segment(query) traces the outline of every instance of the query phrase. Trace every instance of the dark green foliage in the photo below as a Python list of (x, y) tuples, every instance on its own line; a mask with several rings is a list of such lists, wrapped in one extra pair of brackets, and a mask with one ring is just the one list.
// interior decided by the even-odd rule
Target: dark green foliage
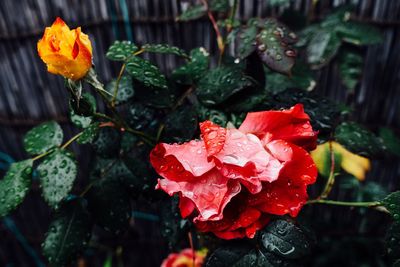
[(102, 156), (103, 157), (112, 157), (118, 154), (119, 150), (119, 145), (120, 139), (121, 137), (119, 133), (116, 129), (109, 127), (103, 127), (99, 129), (97, 137), (93, 143), (93, 147), (95, 151), (97, 154)]
[(267, 68), (265, 68), (266, 79), (266, 83), (265, 88), (269, 93), (275, 94), (280, 93), (288, 89), (294, 88), (297, 89), (302, 89), (307, 91), (311, 91), (315, 87), (316, 83), (311, 72), (306, 65), (300, 63), (296, 63), (292, 70), (292, 74), (290, 77), (286, 75), (271, 71)]
[(144, 86), (149, 87), (157, 87), (165, 89), (167, 88), (166, 79), (164, 75), (160, 71), (157, 67), (147, 60), (141, 58), (136, 56), (132, 56), (134, 57), (129, 58), (126, 64), (126, 71), (131, 75), (133, 79), (137, 80), (144, 84)]
[(209, 120), (216, 124), (221, 125), (219, 126), (225, 127), (228, 121), (228, 119), (227, 115), (223, 112), (219, 110), (211, 109), (208, 108), (203, 106), (199, 106), (198, 108), (198, 112), (199, 120), (200, 122), (204, 121)]
[(229, 0), (210, 0), (209, 3), (209, 7), (211, 11), (220, 12), (225, 12), (229, 11), (230, 6), (229, 4)]
[(397, 136), (396, 136), (394, 132), (388, 128), (381, 128), (379, 132), (379, 135), (383, 142), (387, 150), (388, 151), (394, 155), (400, 157), (400, 138)]
[(358, 83), (362, 73), (363, 61), (362, 57), (359, 53), (355, 53), (350, 51), (345, 50), (340, 52), (339, 59), (339, 70), (343, 84), (352, 92), (353, 92), (355, 88)]
[(54, 147), (61, 145), (63, 138), (63, 132), (59, 124), (53, 121), (50, 121), (35, 127), (26, 133), (24, 140), (24, 147), (27, 152), (31, 155), (37, 155), (45, 152)]
[(395, 221), (389, 228), (386, 237), (386, 250), (387, 254), (392, 261), (399, 260), (400, 258), (400, 221)]
[(177, 47), (168, 45), (169, 44), (146, 44), (141, 47), (144, 51), (149, 52), (155, 53), (172, 54), (186, 58), (188, 58), (189, 57), (184, 50), (181, 49)]
[(198, 125), (197, 117), (197, 113), (195, 108), (191, 106), (181, 106), (176, 110), (167, 115), (165, 120), (164, 136), (166, 140), (163, 141), (170, 142), (182, 142), (190, 140), (193, 136), (197, 129)]
[(37, 169), (39, 176), (40, 181), (44, 199), (51, 207), (56, 208), (59, 202), (66, 197), (72, 188), (74, 182), (77, 174), (77, 165), (72, 153), (69, 152), (63, 149), (56, 149), (53, 153), (46, 157), (42, 163), (38, 165)]
[(106, 54), (107, 58), (111, 60), (118, 61), (125, 61), (131, 57), (132, 57), (134, 52), (138, 50), (137, 46), (132, 43), (129, 41), (115, 41), (109, 48)]
[(379, 30), (375, 27), (357, 22), (350, 21), (348, 22), (339, 24), (336, 28), (338, 33), (339, 37), (341, 37), (343, 41), (356, 45), (372, 45), (381, 43), (383, 41), (383, 37)]
[(131, 207), (129, 197), (124, 187), (117, 179), (113, 179), (110, 174), (110, 179), (99, 179), (94, 184), (88, 193), (87, 197), (88, 203), (88, 208), (91, 213), (96, 224), (100, 226), (105, 230), (115, 235), (119, 235), (125, 232), (129, 226), (129, 220), (131, 216)]
[(344, 122), (336, 128), (335, 133), (335, 139), (341, 144), (354, 153), (368, 157), (376, 156), (380, 155), (384, 151), (384, 147), (382, 141), (376, 136), (374, 134), (358, 124), (353, 122)]
[(213, 105), (221, 103), (229, 97), (243, 89), (252, 85), (253, 85), (252, 79), (244, 75), (240, 67), (232, 66), (223, 66), (211, 70), (204, 75), (202, 79), (198, 82), (197, 86), (196, 93), (199, 99), (203, 104), (208, 105)]
[(188, 220), (182, 219), (180, 213), (178, 206), (178, 197), (174, 197), (169, 199), (163, 199), (162, 202), (160, 214), (161, 216), (161, 223), (160, 227), (161, 235), (167, 240), (169, 248), (172, 249), (177, 248), (179, 243), (183, 240), (187, 238), (187, 234), (189, 229), (189, 224)]
[[(115, 101), (116, 104), (121, 104), (126, 102), (130, 100), (134, 95), (134, 91), (132, 82), (132, 78), (128, 76), (122, 76), (118, 84), (118, 89)], [(106, 90), (113, 96), (116, 89), (117, 80), (113, 80), (106, 86)], [(113, 97), (109, 96), (110, 101)]]
[(92, 225), (89, 214), (86, 209), (84, 200), (77, 198), (67, 202), (62, 205), (57, 213), (55, 218), (50, 225), (45, 240), (42, 245), (43, 253), (52, 266), (65, 266), (70, 262), (75, 259), (78, 254), (83, 252), (89, 241)]
[(34, 162), (30, 159), (24, 161), (13, 163), (9, 168), (4, 178), (0, 179), (0, 191), (2, 195), (0, 197), (0, 218), (6, 216), (20, 204), (24, 199), (30, 188), (31, 184), (32, 166)]
[(180, 67), (174, 70), (172, 74), (172, 79), (179, 83), (186, 84), (190, 84), (196, 81), (201, 78), (208, 68), (210, 59), (209, 54), (205, 48), (202, 47), (191, 50), (190, 55), (190, 60), (187, 64)]
[(146, 130), (154, 124), (156, 115), (156, 113), (154, 109), (145, 106), (140, 103), (132, 103), (128, 108), (126, 116), (126, 120), (129, 126), (137, 130)]

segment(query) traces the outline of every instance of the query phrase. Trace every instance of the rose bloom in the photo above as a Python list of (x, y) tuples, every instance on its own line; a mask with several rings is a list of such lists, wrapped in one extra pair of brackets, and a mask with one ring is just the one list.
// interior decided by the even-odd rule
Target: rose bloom
[(172, 253), (162, 262), (161, 267), (201, 267), (203, 263), (207, 253), (207, 249), (203, 249), (198, 251), (195, 251), (193, 256), (193, 251), (191, 248), (187, 248), (178, 253)]
[(200, 123), (201, 139), (181, 144), (170, 144), (160, 143), (151, 151), (150, 160), (154, 168), (165, 179), (159, 179), (157, 187), (170, 195), (179, 194), (179, 205), (182, 217), (191, 217), (200, 232), (211, 232), (222, 239), (228, 239), (248, 237), (253, 238), (256, 232), (267, 224), (271, 216), (288, 214), (295, 217), (308, 199), (307, 186), (315, 182), (318, 170), (308, 152), (316, 147), (317, 132), (313, 131), (308, 117), (300, 103), (287, 110), (254, 112), (248, 114), (239, 129), (226, 129), (208, 121)]
[(47, 64), (47, 68), (50, 73), (58, 74), (70, 79), (75, 80), (82, 79), (92, 66), (92, 47), (88, 36), (81, 32), (81, 27), (71, 30), (69, 28), (61, 18), (57, 17), (57, 18), (51, 27), (46, 27), (43, 37), (38, 42), (37, 47), (40, 58)]

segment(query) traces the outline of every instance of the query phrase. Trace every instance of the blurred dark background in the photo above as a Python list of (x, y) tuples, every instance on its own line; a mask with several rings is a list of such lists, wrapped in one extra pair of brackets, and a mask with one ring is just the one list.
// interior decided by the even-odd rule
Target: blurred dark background
[[(120, 70), (118, 65), (106, 60), (104, 53), (114, 40), (131, 40), (138, 44), (151, 43), (166, 43), (189, 50), (200, 45), (215, 53), (216, 45), (213, 31), (209, 22), (205, 19), (189, 22), (175, 22), (175, 18), (188, 2), (179, 0), (1, 0), (0, 5), (0, 154), (3, 161), (21, 160), (27, 157), (22, 147), (23, 134), (33, 126), (45, 121), (54, 120), (61, 124), (68, 138), (78, 131), (68, 121), (67, 93), (62, 78), (48, 73), (36, 52), (36, 44), (46, 26), (50, 26), (57, 16), (63, 18), (71, 28), (82, 26), (83, 31), (89, 35), (94, 48), (94, 62), (100, 77), (107, 83)], [(336, 61), (318, 72), (316, 92), (339, 103), (344, 103), (353, 109), (352, 119), (366, 125), (371, 129), (384, 125), (391, 127), (395, 132), (400, 133), (400, 55), (400, 1), (386, 0), (359, 0), (347, 1), (319, 0), (313, 13), (315, 20), (329, 13), (334, 7), (344, 4), (355, 4), (355, 19), (377, 26), (384, 33), (384, 43), (363, 49), (365, 61), (362, 80), (352, 94), (340, 83)], [(41, 266), (45, 261), (40, 254), (40, 245), (51, 218), (51, 212), (40, 196), (40, 190), (37, 185), (29, 194), (26, 201), (10, 216), (0, 221), (0, 266)], [(130, 231), (123, 244), (111, 239), (107, 241), (113, 249), (122, 244), (121, 258), (126, 266), (157, 266), (166, 255), (167, 249), (159, 234), (157, 218), (151, 215), (152, 207), (142, 207), (136, 203)], [(379, 182), (388, 192), (400, 188), (400, 166), (398, 161), (375, 160), (366, 181)], [(325, 219), (340, 220), (349, 232), (360, 232), (362, 227), (372, 229), (382, 221), (360, 219), (360, 211), (338, 208), (331, 213), (324, 213)], [(239, 17), (244, 20), (256, 16), (279, 16), (284, 8), (270, 6), (267, 0), (240, 0)], [(80, 174), (76, 184), (78, 188), (84, 184), (91, 159), (91, 152), (88, 148), (72, 145), (79, 158)], [(101, 266), (110, 252), (109, 245), (98, 244), (97, 248), (85, 256), (85, 262), (91, 263), (83, 266)], [(180, 62), (176, 57), (167, 55), (149, 55), (145, 55), (167, 73)], [(290, 2), (290, 8), (306, 15), (311, 13), (312, 0), (299, 0)], [(376, 229), (374, 234), (378, 238), (384, 235), (384, 229)], [(362, 249), (356, 251), (364, 258), (368, 252)], [(315, 208), (311, 212), (321, 214), (323, 208)], [(335, 249), (334, 243), (329, 243), (328, 249)], [(341, 192), (334, 192), (340, 197)], [(362, 245), (364, 240), (357, 241)], [(78, 264), (84, 264), (82, 259)]]

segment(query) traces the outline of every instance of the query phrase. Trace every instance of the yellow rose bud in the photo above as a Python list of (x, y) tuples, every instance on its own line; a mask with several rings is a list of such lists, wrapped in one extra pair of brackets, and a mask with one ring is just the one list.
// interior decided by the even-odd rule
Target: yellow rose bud
[(69, 28), (61, 18), (57, 17), (57, 18), (51, 27), (46, 27), (43, 37), (38, 42), (37, 47), (40, 58), (47, 64), (47, 68), (50, 73), (58, 74), (70, 79), (75, 80), (80, 79), (86, 75), (92, 65), (92, 47), (88, 35), (81, 32), (81, 27), (71, 30)]

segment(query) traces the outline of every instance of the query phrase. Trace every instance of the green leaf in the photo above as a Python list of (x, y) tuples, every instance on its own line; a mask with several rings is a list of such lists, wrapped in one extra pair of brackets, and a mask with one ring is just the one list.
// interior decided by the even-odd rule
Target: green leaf
[(198, 123), (197, 118), (197, 112), (193, 106), (181, 106), (176, 110), (167, 115), (165, 122), (165, 125), (163, 135), (163, 140), (166, 142), (183, 142), (191, 140), (195, 133), (196, 132)]
[(156, 122), (156, 113), (154, 109), (147, 107), (140, 103), (131, 103), (127, 109), (126, 120), (129, 126), (137, 130), (144, 131), (142, 130), (147, 130), (153, 126), (154, 122)]
[(271, 69), (284, 74), (290, 74), (293, 66), (295, 62), (296, 51), (292, 49), (291, 45), (297, 41), (297, 36), (283, 25), (274, 20), (270, 19), (265, 22), (263, 30), (258, 34), (257, 39), (257, 52), (263, 62)]
[(229, 0), (210, 0), (209, 3), (209, 7), (211, 11), (218, 12), (225, 12), (229, 11), (230, 7), (229, 2)]
[(400, 223), (400, 191), (397, 191), (390, 194), (385, 198), (383, 199), (382, 203), (385, 208), (389, 211), (393, 218), (397, 223)]
[(185, 51), (175, 46), (173, 46), (166, 44), (146, 44), (141, 47), (144, 51), (148, 52), (157, 53), (172, 54), (186, 58), (189, 58)]
[(343, 84), (352, 92), (353, 92), (361, 77), (363, 64), (363, 59), (360, 54), (345, 50), (340, 52), (339, 59), (339, 70), (342, 80)]
[(335, 131), (335, 139), (349, 150), (354, 153), (368, 157), (376, 156), (382, 153), (385, 149), (382, 141), (376, 136), (374, 134), (358, 124), (353, 122), (344, 122), (338, 126)]
[(147, 87), (153, 86), (154, 87), (158, 87), (166, 89), (167, 88), (166, 79), (165, 77), (156, 66), (151, 63), (147, 60), (135, 56), (130, 58), (127, 62), (126, 66), (126, 70), (134, 79), (139, 81), (143, 83)]
[(290, 221), (281, 219), (278, 219), (268, 224), (266, 228), (261, 232), (261, 239), (260, 241), (263, 247), (268, 251), (280, 257), (291, 259), (298, 259), (304, 257), (310, 253), (311, 242), (310, 241), (303, 230)]
[(205, 48), (202, 47), (191, 50), (190, 55), (190, 62), (174, 70), (172, 74), (172, 77), (176, 82), (184, 84), (191, 84), (201, 78), (207, 70), (210, 60), (209, 54)]
[(250, 19), (247, 24), (247, 26), (241, 29), (238, 33), (239, 40), (237, 48), (237, 53), (239, 58), (244, 58), (250, 55), (256, 48), (256, 39), (258, 31), (258, 20), (256, 19)]
[(298, 64), (296, 63), (292, 70), (292, 74), (290, 77), (276, 72), (271, 71), (269, 68), (264, 68), (266, 76), (266, 82), (265, 87), (266, 91), (273, 94), (277, 94), (291, 88), (301, 89), (306, 91), (310, 91), (314, 89), (316, 82), (314, 78), (312, 73), (305, 64)]
[(111, 60), (118, 61), (125, 61), (131, 57), (133, 56), (134, 52), (138, 51), (138, 47), (129, 41), (115, 41), (109, 48), (106, 54), (106, 57)]
[[(71, 100), (70, 102), (70, 106), (69, 113), (71, 121), (78, 127), (81, 128), (85, 128), (89, 126), (92, 122), (93, 119), (91, 115), (97, 110), (96, 100), (93, 95), (92, 95), (88, 93), (83, 93), (79, 103), (79, 107), (74, 106), (77, 104), (75, 102)], [(79, 110), (83, 112), (76, 111), (74, 110)], [(87, 110), (84, 113), (83, 110)], [(83, 114), (89, 114), (87, 115), (82, 115)], [(81, 115), (77, 115), (80, 113)]]
[(126, 231), (129, 227), (129, 220), (131, 216), (131, 209), (130, 200), (124, 187), (113, 176), (111, 179), (99, 179), (99, 181), (94, 184), (88, 193), (87, 197), (88, 203), (88, 207), (94, 219), (95, 223), (102, 227), (105, 230), (115, 235), (118, 235)]
[(83, 131), (81, 136), (77, 139), (77, 143), (81, 144), (85, 144), (92, 143), (97, 136), (99, 129), (99, 122), (98, 124), (97, 122), (90, 125)]
[(61, 128), (58, 123), (54, 121), (49, 121), (51, 122), (46, 122), (39, 125), (27, 132), (25, 136), (23, 141), (25, 150), (31, 155), (36, 155), (41, 154), (45, 152), (54, 147), (60, 146), (62, 142), (63, 138), (63, 132)]
[(372, 26), (365, 24), (357, 22), (349, 21), (350, 22), (341, 23), (335, 27), (339, 37), (344, 41), (356, 45), (369, 45), (378, 44), (383, 42), (383, 37), (380, 31), (376, 28)]
[(321, 29), (314, 33), (313, 37), (311, 38), (309, 43), (306, 49), (307, 55), (307, 62), (312, 65), (312, 67), (316, 69), (320, 68), (324, 66), (336, 55), (341, 44), (341, 40), (334, 31)]
[(24, 199), (30, 188), (33, 162), (31, 159), (19, 162), (12, 163), (4, 178), (0, 180), (0, 218), (6, 216), (20, 204), (21, 204)]
[(72, 188), (74, 182), (77, 174), (77, 165), (72, 153), (63, 149), (57, 149), (52, 153), (48, 156), (45, 159), (42, 163), (38, 165), (37, 169), (39, 176), (40, 181), (44, 199), (51, 207), (56, 208), (59, 202), (66, 197)]
[[(119, 82), (118, 86), (118, 90), (115, 103), (118, 105), (118, 104), (122, 104), (130, 100), (134, 95), (134, 91), (132, 82), (132, 78), (128, 76), (122, 76)], [(108, 84), (107, 85), (105, 89), (113, 96), (115, 91), (116, 87), (117, 80), (115, 79)], [(110, 101), (112, 98), (110, 95), (109, 97)]]
[(387, 128), (380, 128), (379, 135), (388, 151), (393, 154), (399, 157), (400, 157), (400, 138), (396, 136), (394, 132), (391, 129)]
[(200, 80), (197, 85), (196, 93), (199, 99), (203, 104), (208, 105), (213, 105), (221, 103), (229, 97), (238, 92), (246, 87), (253, 85), (253, 81), (248, 77), (243, 74), (241, 68), (233, 66), (222, 66), (211, 70), (204, 75)]
[(119, 131), (113, 128), (107, 127), (101, 127), (98, 132), (98, 133), (97, 137), (93, 143), (93, 147), (95, 151), (97, 154), (102, 156), (103, 157), (112, 157), (118, 155), (119, 151), (119, 145), (121, 137)]
[(186, 10), (182, 12), (180, 16), (177, 17), (177, 20), (180, 21), (185, 21), (194, 20), (199, 18), (203, 16), (207, 13), (206, 10), (205, 6), (203, 4), (199, 4), (197, 5), (189, 6)]
[(42, 245), (43, 253), (52, 266), (64, 266), (76, 259), (77, 255), (83, 251), (86, 247), (90, 238), (92, 225), (89, 214), (86, 210), (82, 199), (74, 199), (66, 203), (63, 203), (55, 218), (50, 225), (44, 241)]

